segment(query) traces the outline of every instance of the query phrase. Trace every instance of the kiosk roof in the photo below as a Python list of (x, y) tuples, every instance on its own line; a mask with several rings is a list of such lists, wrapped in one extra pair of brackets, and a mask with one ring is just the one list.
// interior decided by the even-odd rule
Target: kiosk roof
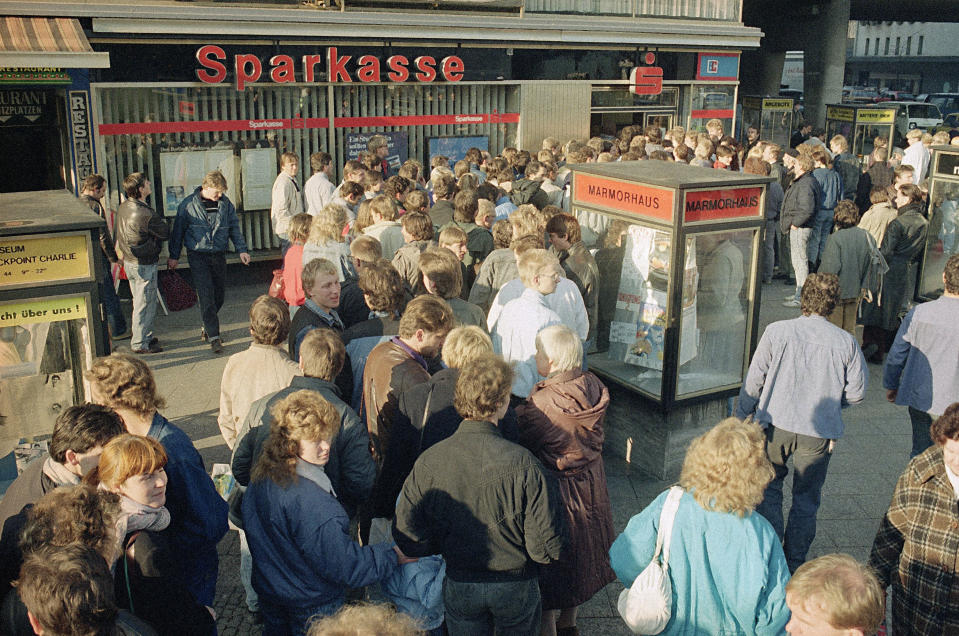
[(0, 193), (0, 236), (5, 236), (66, 231), (98, 227), (105, 222), (83, 202), (66, 190)]
[(711, 188), (734, 187), (751, 184), (772, 182), (775, 178), (749, 174), (743, 174), (739, 172), (694, 166), (675, 162), (652, 160), (641, 160), (599, 163), (573, 164), (569, 166), (573, 171), (632, 182), (677, 189), (696, 188)]

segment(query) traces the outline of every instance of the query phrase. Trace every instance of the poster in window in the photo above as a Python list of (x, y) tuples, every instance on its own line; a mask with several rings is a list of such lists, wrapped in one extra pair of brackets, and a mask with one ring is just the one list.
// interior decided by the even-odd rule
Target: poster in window
[(242, 182), (244, 211), (270, 209), (271, 201), (272, 186), (276, 176), (276, 148), (269, 147), (265, 148), (241, 149)]
[[(631, 226), (628, 231), (620, 286), (610, 333), (610, 358), (617, 358), (630, 365), (661, 371), (664, 367), (667, 294), (671, 252), (671, 233), (640, 226)], [(689, 243), (686, 252), (681, 330), (680, 365), (695, 357), (697, 340), (695, 295), (697, 276), (695, 251)]]
[[(202, 150), (160, 152), (161, 182), (163, 190), (160, 195), (165, 216), (175, 216), (180, 202), (200, 185), (208, 172), (218, 170), (224, 174), (228, 187), (227, 196), (238, 210), (242, 204), (242, 197), (239, 186), (238, 158), (234, 156), (232, 149)], [(276, 170), (271, 166), (271, 173)]]

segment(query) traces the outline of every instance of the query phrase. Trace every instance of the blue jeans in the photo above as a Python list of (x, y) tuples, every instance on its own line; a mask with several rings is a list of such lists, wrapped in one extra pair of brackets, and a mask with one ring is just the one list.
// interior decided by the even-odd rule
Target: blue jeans
[(99, 282), (100, 296), (105, 310), (110, 331), (113, 336), (117, 336), (126, 332), (127, 324), (117, 296), (111, 271), (111, 264), (106, 262)]
[(762, 281), (765, 283), (771, 282), (775, 264), (776, 243), (779, 238), (779, 224), (778, 220), (767, 220), (763, 242)]
[[(816, 518), (821, 499), (821, 490), (824, 483), (831, 454), (831, 440), (813, 437), (781, 430), (769, 424), (766, 429), (766, 451), (775, 471), (775, 477), (766, 488), (763, 500), (757, 509), (770, 523), (783, 542), (783, 549), (790, 572), (794, 572), (803, 563), (816, 533)], [(786, 464), (791, 456), (793, 461), (793, 501), (785, 526), (782, 506), (783, 494), (783, 481), (788, 471)]]
[(245, 594), (245, 599), (248, 609), (252, 612), (259, 611), (259, 598), (252, 586), (252, 575), (253, 563), (251, 554), (244, 530), (239, 530), (240, 548), (240, 572), (241, 582), (244, 588)]
[(930, 433), (930, 427), (933, 420), (932, 416), (925, 412), (908, 406), (908, 411), (912, 426), (912, 448), (910, 458), (914, 457), (921, 453), (932, 445), (932, 441)]
[(795, 298), (800, 300), (802, 288), (808, 275), (807, 247), (809, 243), (812, 232), (811, 228), (798, 228), (794, 229), (790, 229), (789, 235), (790, 241), (790, 256), (795, 274), (796, 291)]
[(260, 608), (263, 619), (262, 636), (305, 636), (313, 616), (328, 616), (336, 613), (344, 605), (344, 597), (324, 604), (306, 607), (281, 605), (268, 600), (260, 596)]
[(539, 633), (542, 613), (542, 603), (537, 579), (502, 582), (458, 582), (447, 577), (443, 584), (443, 594), (446, 612), (446, 623), (450, 634), (458, 636), (491, 636), (494, 632), (501, 636), (531, 636)]
[(130, 262), (124, 262), (124, 269), (130, 284), (133, 299), (131, 348), (135, 350), (140, 349), (147, 349), (153, 336), (153, 325), (156, 315), (158, 300), (157, 273), (158, 269), (157, 264), (146, 265)]
[(834, 224), (834, 210), (824, 208), (817, 211), (812, 230), (812, 235), (809, 240), (808, 249), (808, 258), (810, 262), (817, 263), (820, 259), (825, 247), (826, 242), (830, 234)]

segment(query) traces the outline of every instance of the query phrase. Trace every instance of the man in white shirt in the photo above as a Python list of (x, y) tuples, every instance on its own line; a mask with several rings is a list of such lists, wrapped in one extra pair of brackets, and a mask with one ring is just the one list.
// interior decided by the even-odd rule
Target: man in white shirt
[(304, 185), (304, 192), (308, 213), (312, 216), (316, 216), (326, 205), (332, 201), (336, 187), (329, 179), (332, 171), (332, 156), (325, 152), (315, 152), (310, 157), (310, 163), (313, 174)]
[(273, 184), (271, 198), (271, 217), (274, 233), (279, 237), (283, 256), (290, 245), (288, 238), (289, 223), (292, 217), (303, 212), (303, 197), (295, 178), (298, 171), (298, 158), (296, 154), (285, 151), (281, 156), (281, 171)]
[[(586, 341), (589, 325), (588, 316), (582, 296), (578, 288), (574, 282), (564, 277), (561, 265), (557, 272), (560, 277), (554, 292), (545, 297), (545, 304), (560, 316), (562, 323), (575, 331), (582, 341)], [(487, 317), (487, 324), (491, 325), (497, 321), (504, 310), (507, 303), (521, 296), (526, 288), (519, 277), (508, 282), (499, 289), (490, 307)]]
[(909, 145), (905, 152), (902, 161), (902, 165), (908, 165), (913, 167), (913, 183), (918, 186), (925, 179), (928, 169), (930, 161), (930, 151), (921, 143), (922, 131), (918, 129), (911, 129), (906, 135), (906, 140)]
[(558, 259), (543, 248), (525, 251), (518, 259), (518, 268), (524, 289), (520, 296), (505, 304), (500, 314), (488, 322), (494, 348), (508, 362), (514, 363), (514, 374), (511, 391), (512, 395), (511, 402), (516, 403), (528, 397), (532, 389), (540, 379), (535, 362), (535, 339), (540, 330), (554, 324), (559, 324), (563, 321), (558, 314), (547, 306), (545, 298), (554, 293), (560, 280)]

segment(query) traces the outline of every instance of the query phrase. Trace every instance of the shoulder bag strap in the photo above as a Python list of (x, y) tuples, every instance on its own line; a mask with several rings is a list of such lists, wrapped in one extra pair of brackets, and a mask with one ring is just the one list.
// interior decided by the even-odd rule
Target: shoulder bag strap
[(659, 528), (657, 536), (657, 544), (654, 560), (659, 554), (662, 548), (662, 564), (664, 570), (668, 569), (668, 563), (670, 551), (671, 537), (673, 524), (679, 505), (680, 499), (683, 493), (683, 489), (678, 486), (673, 486), (670, 490), (661, 512)]
[(137, 532), (133, 533), (128, 541), (124, 543), (122, 556), (124, 573), (124, 580), (128, 598), (130, 612), (135, 614), (132, 591), (131, 588), (128, 567), (129, 556), (127, 552), (136, 540), (140, 533), (138, 530)]

